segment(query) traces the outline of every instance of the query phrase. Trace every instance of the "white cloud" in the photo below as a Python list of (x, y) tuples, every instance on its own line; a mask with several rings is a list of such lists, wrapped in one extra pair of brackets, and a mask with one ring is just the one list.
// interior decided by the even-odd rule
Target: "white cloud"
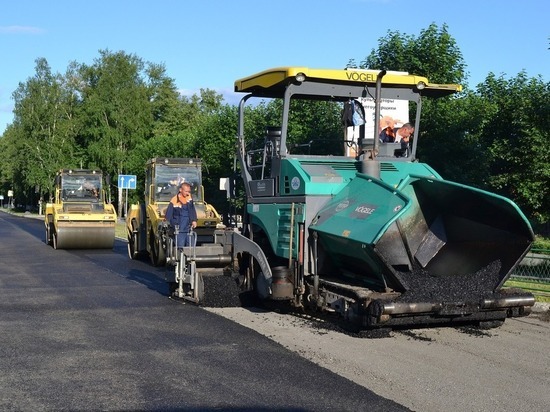
[(14, 25), (10, 26), (0, 26), (0, 33), (3, 34), (40, 34), (44, 33), (44, 30), (40, 28), (31, 26), (23, 26)]
[(190, 97), (196, 94), (196, 95), (200, 95), (200, 90), (198, 89), (178, 89), (178, 92), (181, 96)]
[(218, 91), (218, 93), (222, 94), (226, 103), (232, 105), (238, 105), (241, 99), (245, 94), (243, 93), (237, 93), (235, 92), (231, 89), (223, 89)]
[[(241, 98), (245, 95), (242, 93), (235, 93), (232, 89), (224, 88), (222, 89), (212, 89), (217, 93), (222, 95), (225, 103), (232, 105), (237, 105)], [(190, 97), (194, 95), (200, 96), (200, 89), (179, 89), (178, 91), (181, 96)], [(205, 89), (207, 88), (202, 88)]]

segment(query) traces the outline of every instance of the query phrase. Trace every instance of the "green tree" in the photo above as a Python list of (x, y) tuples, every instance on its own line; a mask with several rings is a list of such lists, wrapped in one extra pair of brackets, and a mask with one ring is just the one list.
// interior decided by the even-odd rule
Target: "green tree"
[(219, 213), (223, 213), (228, 210), (229, 206), (225, 192), (219, 189), (219, 182), (220, 178), (229, 178), (233, 175), (236, 147), (237, 121), (238, 117), (237, 112), (237, 107), (226, 104), (218, 107), (207, 116), (204, 117), (200, 127), (197, 131), (197, 138), (196, 143), (193, 149), (195, 156), (201, 158), (203, 162), (203, 182), (205, 189), (205, 196), (207, 201), (215, 206)]
[[(100, 50), (100, 57), (90, 66), (83, 64), (78, 69), (81, 81), (81, 109), (79, 113), (80, 127), (79, 142), (86, 148), (88, 166), (98, 167), (111, 176), (128, 173), (127, 161), (131, 152), (153, 135), (153, 106), (151, 102), (152, 91), (146, 80), (147, 73), (143, 61), (136, 56), (120, 52), (113, 53), (107, 50)], [(118, 190), (118, 209), (122, 210), (122, 192)], [(160, 69), (152, 68), (158, 76), (155, 80), (162, 83)]]
[(341, 122), (341, 114), (342, 106), (334, 102), (299, 100), (294, 100), (291, 104), (291, 109), (288, 130), (288, 148), (291, 152), (295, 151), (308, 152), (311, 145), (312, 153), (323, 155), (341, 155), (344, 153), (343, 140), (344, 131)]
[(428, 99), (424, 100), (423, 113), (424, 113), (421, 125), (417, 157), (427, 163), (441, 174), (444, 178), (461, 183), (475, 186), (481, 188), (488, 188), (486, 179), (490, 168), (490, 160), (486, 155), (486, 148), (479, 139), (486, 122), (486, 111), (490, 109), (483, 99), (471, 92), (467, 92), (460, 98), (446, 98), (433, 102)]
[(37, 196), (52, 192), (53, 182), (56, 171), (61, 168), (74, 166), (79, 151), (75, 144), (75, 137), (78, 131), (75, 116), (77, 101), (75, 90), (65, 76), (52, 73), (46, 59), (38, 58), (35, 65), (36, 74), (24, 83), (20, 83), (13, 96), (15, 102), (14, 121), (4, 136), (2, 157), (9, 156), (3, 164), (3, 175), (12, 180), (16, 193), (22, 193), (26, 202), (35, 201)]
[(181, 98), (173, 79), (168, 77), (164, 65), (154, 64), (150, 64), (146, 71), (148, 78), (148, 92), (153, 120), (153, 125), (152, 136), (170, 136), (188, 128), (188, 117), (185, 110), (186, 104), (185, 100)]
[[(389, 30), (387, 36), (379, 39), (377, 51), (373, 49), (369, 55), (360, 63), (359, 67), (364, 68), (399, 71), (403, 71), (427, 77), (433, 83), (461, 83), (466, 80), (465, 65), (462, 54), (455, 40), (448, 31), (448, 27), (445, 23), (440, 27), (433, 23), (427, 29), (421, 30), (419, 36), (408, 35), (398, 31)], [(351, 60), (348, 66), (355, 67), (355, 61)]]
[[(217, 159), (208, 148), (202, 148), (200, 141), (217, 141), (217, 137), (223, 133), (223, 121), (218, 122), (222, 127), (218, 127), (216, 120), (224, 109), (222, 105), (223, 96), (210, 89), (201, 89), (200, 94), (189, 97), (177, 97), (177, 108), (164, 110), (173, 118), (171, 130), (166, 129), (163, 134), (157, 134), (132, 150), (129, 156), (127, 164), (129, 173), (137, 175), (139, 181), (143, 181), (145, 164), (150, 159), (156, 157), (197, 157), (203, 160), (205, 167), (205, 181), (208, 188), (213, 187), (209, 179), (209, 169), (210, 159)], [(139, 192), (133, 194), (133, 201), (137, 201), (143, 194)], [(230, 124), (236, 128), (236, 121)], [(216, 184), (215, 195), (219, 191)], [(211, 180), (217, 180), (220, 174)], [(155, 127), (159, 123), (155, 122)], [(180, 123), (179, 118), (183, 119)]]
[[(478, 163), (484, 156), (476, 149), (475, 133), (477, 125), (469, 115), (469, 106), (458, 96), (435, 99), (423, 99), (422, 118), (420, 124), (416, 126), (420, 132), (417, 155), (420, 160), (431, 165), (445, 178), (464, 183), (481, 185), (485, 165)], [(421, 31), (418, 37), (395, 31), (389, 31), (386, 37), (379, 39), (378, 49), (372, 51), (360, 64), (360, 68), (401, 71), (427, 77), (430, 83), (456, 83), (460, 84), (466, 80), (465, 65), (461, 52), (445, 24), (440, 27), (432, 23), (427, 29)], [(352, 59), (347, 66), (354, 67), (356, 63)], [(409, 119), (414, 119), (412, 110)], [(411, 110), (416, 109), (411, 105)]]
[[(341, 155), (343, 151), (343, 127), (341, 123), (341, 115), (342, 105), (335, 102), (296, 99), (291, 101), (287, 138), (287, 148), (290, 153), (298, 153), (303, 154), (308, 153)], [(276, 99), (260, 102), (245, 114), (245, 129), (247, 140), (251, 147), (263, 146), (266, 128), (281, 126), (282, 116), (282, 100)]]
[(127, 169), (126, 162), (129, 154), (133, 149), (151, 137), (153, 128), (153, 108), (150, 102), (151, 92), (145, 80), (144, 62), (135, 55), (129, 55), (123, 52), (112, 53), (107, 50), (100, 50), (100, 56), (91, 67), (82, 63), (79, 69), (82, 82), (81, 93), (82, 104), (79, 119), (81, 123), (80, 140), (87, 149), (89, 164), (98, 166), (104, 171), (112, 175), (123, 174)]
[(22, 143), (23, 143), (22, 134), (22, 128), (17, 128), (13, 122), (7, 128), (0, 140), (0, 178), (2, 185), (0, 193), (5, 196), (4, 204), (8, 202), (7, 193), (10, 190), (14, 191), (17, 197), (25, 196), (29, 188), (24, 182), (24, 175), (19, 167), (21, 155), (24, 149)]
[(490, 162), (490, 168), (486, 178), (487, 184), (492, 190), (515, 200), (526, 213), (540, 223), (550, 221), (550, 196), (548, 196), (550, 184), (550, 153), (547, 148), (550, 137), (550, 83), (544, 83), (541, 78), (529, 78), (523, 72), (508, 80), (490, 74), (483, 83), (478, 86), (478, 96), (486, 101), (488, 110), (484, 111), (484, 126), (479, 136), (480, 144), (487, 148), (486, 154)]

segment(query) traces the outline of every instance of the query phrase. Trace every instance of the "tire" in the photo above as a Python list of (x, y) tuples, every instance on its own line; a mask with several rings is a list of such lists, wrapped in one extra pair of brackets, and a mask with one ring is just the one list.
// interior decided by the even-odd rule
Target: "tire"
[(205, 289), (204, 280), (203, 276), (199, 273), (198, 280), (198, 284), (196, 285), (198, 298), (199, 300), (199, 304), (203, 304), (201, 303), (205, 301), (204, 300)]
[(145, 255), (144, 251), (139, 249), (140, 247), (140, 237), (141, 231), (139, 231), (139, 227), (135, 220), (132, 220), (131, 225), (131, 231), (129, 231), (127, 236), (128, 242), (128, 254), (131, 260), (135, 260), (140, 259)]
[(132, 233), (132, 235), (128, 235), (128, 243), (127, 247), (128, 253), (129, 258), (133, 260), (136, 259), (137, 255), (137, 253), (135, 249), (135, 237)]
[(53, 243), (52, 239), (53, 227), (52, 223), (48, 223), (45, 230), (45, 240), (46, 244), (51, 246)]
[(47, 245), (51, 245), (52, 243), (50, 234), (48, 228), (46, 228), (45, 231), (45, 242)]
[(174, 295), (174, 294), (178, 288), (178, 286), (179, 286), (177, 282), (168, 282), (168, 296), (170, 297)]
[(166, 260), (166, 254), (160, 243), (160, 240), (156, 238), (156, 237), (152, 230), (150, 233), (151, 255), (151, 261), (154, 266), (161, 266), (165, 264)]
[(240, 293), (239, 297), (242, 307), (262, 307), (265, 301), (260, 298), (258, 291), (257, 278), (261, 270), (259, 265), (255, 259), (247, 253), (241, 257), (239, 270), (239, 274), (245, 279), (245, 285), (242, 292)]
[(261, 301), (267, 300), (270, 296), (271, 282), (266, 279), (263, 272), (259, 271), (256, 275), (255, 280), (256, 280), (255, 285), (255, 290), (258, 297)]
[(155, 254), (155, 249), (154, 245), (155, 241), (155, 236), (153, 232), (154, 231), (150, 231), (149, 236), (150, 255), (150, 259), (153, 266), (157, 266), (157, 258)]
[(54, 232), (52, 236), (52, 245), (53, 249), (57, 250), (58, 249), (57, 240), (57, 234)]

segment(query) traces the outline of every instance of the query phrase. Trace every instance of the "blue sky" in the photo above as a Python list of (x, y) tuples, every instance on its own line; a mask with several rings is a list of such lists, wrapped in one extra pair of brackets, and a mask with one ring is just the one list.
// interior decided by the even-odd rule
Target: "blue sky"
[(141, 0), (0, 0), (0, 135), (13, 119), (13, 102), (11, 95), (20, 83), (35, 75), (35, 59), (44, 57), (54, 72), (64, 73), (71, 61), (92, 64), (102, 49), (134, 54), (146, 62), (163, 63), (183, 94), (192, 94), (202, 88), (215, 89), (230, 101), (234, 80), (273, 67), (294, 65), (321, 68), (343, 68), (351, 58), (361, 62), (391, 29), (416, 37), (433, 22), (439, 26), (445, 23), (463, 55), (469, 74), (469, 85), (473, 87), (484, 80), (489, 72), (511, 78), (524, 69), (529, 77), (541, 75), (544, 81), (550, 81), (550, 3), (546, 0), (464, 0), (456, 1), (432, 0)]

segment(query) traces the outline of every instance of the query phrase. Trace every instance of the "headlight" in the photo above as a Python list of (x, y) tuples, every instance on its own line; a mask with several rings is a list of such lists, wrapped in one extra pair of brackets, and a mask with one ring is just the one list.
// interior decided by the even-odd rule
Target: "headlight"
[(300, 83), (304, 81), (305, 81), (306, 77), (304, 73), (301, 72), (299, 73), (295, 76), (296, 81), (300, 82)]

